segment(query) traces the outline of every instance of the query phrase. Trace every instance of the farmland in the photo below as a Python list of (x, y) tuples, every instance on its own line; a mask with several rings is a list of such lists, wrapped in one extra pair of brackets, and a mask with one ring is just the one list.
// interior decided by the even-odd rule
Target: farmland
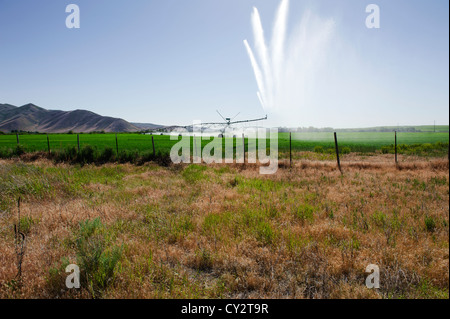
[[(53, 154), (48, 156), (46, 135), (19, 135), (20, 149), (26, 153), (13, 153), (18, 150), (16, 135), (0, 135), (0, 183), (0, 298), (323, 298), (448, 298), (449, 276), (449, 220), (448, 133), (398, 133), (399, 163), (394, 165), (392, 151), (393, 133), (368, 133), (342, 132), (338, 134), (343, 174), (337, 170), (333, 133), (292, 133), (293, 167), (288, 166), (289, 133), (279, 133), (280, 169), (273, 175), (261, 176), (257, 166), (251, 164), (205, 165), (173, 164), (164, 160), (164, 155), (152, 156), (152, 135), (118, 134), (119, 154), (115, 155), (115, 134), (79, 134), (81, 151), (77, 152), (77, 134), (49, 134)], [(81, 288), (75, 290), (65, 287), (65, 267), (70, 264), (79, 265), (81, 273)], [(380, 289), (368, 289), (365, 285), (365, 269), (370, 263), (380, 266)], [(169, 136), (153, 135), (157, 154), (167, 153), (175, 142)], [(22, 256), (14, 230), (16, 226), (26, 237), (26, 247)]]
[[(343, 132), (338, 134), (339, 146), (348, 148), (352, 152), (361, 152), (365, 153), (378, 151), (394, 143), (394, 132)], [(449, 138), (449, 133), (441, 132), (437, 133), (427, 132), (420, 132), (416, 133), (398, 133), (398, 145), (415, 145), (432, 144), (431, 149), (437, 150), (439, 155), (447, 154)], [(325, 151), (334, 149), (334, 140), (333, 133), (319, 132), (321, 133), (292, 133), (292, 151), (314, 151), (316, 147), (321, 147)], [(152, 135), (132, 134), (117, 134), (119, 150), (126, 151), (148, 152), (152, 151)], [(80, 146), (90, 145), (100, 151), (108, 147), (116, 150), (115, 134), (79, 134)], [(19, 136), (19, 143), (26, 152), (48, 151), (47, 136), (42, 134), (25, 134)], [(70, 147), (77, 147), (77, 134), (49, 134), (49, 141), (51, 151), (66, 149)], [(170, 136), (164, 135), (153, 135), (156, 152), (168, 153), (177, 140), (170, 140)], [(16, 134), (0, 135), (0, 153), (13, 149), (17, 146)], [(280, 153), (285, 154), (289, 149), (289, 133), (280, 133), (278, 140)], [(202, 140), (202, 146), (208, 144), (210, 140)], [(441, 142), (439, 146), (434, 145)]]

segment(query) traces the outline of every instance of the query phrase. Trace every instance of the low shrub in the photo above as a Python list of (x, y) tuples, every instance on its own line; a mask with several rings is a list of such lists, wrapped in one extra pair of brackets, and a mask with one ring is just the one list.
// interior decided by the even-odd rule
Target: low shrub
[(300, 219), (302, 222), (307, 220), (312, 221), (314, 216), (314, 207), (308, 204), (301, 204), (303, 205), (299, 205), (294, 211), (294, 214), (296, 218)]
[(94, 298), (100, 296), (105, 288), (114, 282), (115, 274), (115, 270), (122, 256), (123, 247), (111, 246), (110, 242), (105, 239), (105, 229), (99, 218), (92, 220), (87, 220), (80, 223), (75, 243), (77, 259), (77, 263), (80, 268), (81, 280), (89, 289)]
[(139, 154), (137, 150), (133, 151), (125, 150), (121, 151), (119, 153), (118, 159), (119, 163), (135, 163), (135, 161), (139, 158)]
[(433, 217), (427, 216), (426, 216), (424, 221), (425, 223), (425, 227), (428, 232), (434, 232), (436, 228), (436, 222)]
[(77, 155), (76, 158), (76, 162), (82, 164), (88, 164), (93, 163), (95, 162), (97, 158), (96, 151), (93, 147), (89, 145), (85, 145)]
[(113, 149), (110, 147), (106, 147), (100, 154), (98, 158), (98, 162), (102, 164), (110, 162), (114, 162), (116, 159), (115, 153)]
[(262, 221), (257, 225), (256, 230), (256, 235), (258, 240), (264, 245), (271, 245), (275, 242), (276, 235), (270, 224), (264, 221)]
[(15, 156), (20, 156), (26, 152), (25, 148), (21, 145), (17, 145), (13, 150), (12, 155)]
[(317, 153), (323, 153), (324, 151), (323, 147), (321, 146), (315, 146), (314, 148), (314, 152)]
[(350, 154), (351, 152), (351, 148), (349, 147), (342, 147), (340, 151), (341, 154)]

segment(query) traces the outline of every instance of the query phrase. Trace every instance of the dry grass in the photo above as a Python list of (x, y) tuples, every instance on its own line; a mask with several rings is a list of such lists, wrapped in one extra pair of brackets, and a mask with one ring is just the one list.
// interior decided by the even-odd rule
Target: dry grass
[[(449, 278), (449, 167), (446, 159), (425, 159), (402, 157), (398, 166), (392, 165), (392, 157), (382, 155), (362, 157), (351, 153), (342, 158), (343, 176), (332, 161), (299, 160), (291, 170), (287, 162), (281, 163), (281, 168), (274, 176), (261, 176), (256, 165), (175, 166), (164, 168), (149, 164), (141, 167), (125, 165), (83, 166), (55, 165), (42, 158), (31, 163), (0, 160), (0, 298), (344, 298), (448, 298)], [(95, 291), (85, 286), (78, 290), (65, 288), (64, 265), (78, 262), (76, 245), (81, 223), (100, 218), (102, 229), (100, 233), (108, 247), (123, 247), (121, 258), (108, 285)], [(16, 199), (22, 196), (21, 215), (28, 221), (26, 251), (23, 259), (21, 285), (15, 281), (17, 270), (13, 225), (17, 224)], [(365, 287), (365, 267), (376, 263), (381, 269), (380, 290), (370, 290)]]

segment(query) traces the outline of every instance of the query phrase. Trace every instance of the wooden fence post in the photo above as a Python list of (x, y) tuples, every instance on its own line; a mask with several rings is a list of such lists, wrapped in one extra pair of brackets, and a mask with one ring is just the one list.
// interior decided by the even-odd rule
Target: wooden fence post
[(335, 146), (336, 150), (337, 160), (338, 167), (341, 173), (342, 173), (341, 164), (340, 165), (339, 151), (337, 138), (337, 134), (338, 133), (334, 132)]
[(290, 152), (290, 166), (292, 169), (292, 132), (290, 132), (289, 142)]
[(243, 143), (243, 153), (244, 165), (245, 163), (246, 158), (245, 153), (245, 137), (244, 133), (242, 133)]
[(194, 133), (193, 135), (193, 145), (194, 149), (193, 156), (194, 157), (193, 160), (195, 162), (197, 158), (197, 152), (196, 141), (196, 137)]
[(115, 134), (116, 145), (116, 149), (117, 157), (119, 156), (119, 152), (118, 141), (117, 134)]
[(19, 145), (20, 144), (19, 139), (19, 135), (20, 134), (16, 133), (17, 145)]
[(49, 136), (47, 133), (47, 137), (48, 151), (49, 154), (50, 156), (51, 152), (49, 140)]
[(397, 149), (397, 131), (395, 131), (395, 163), (398, 164), (398, 160)]
[(154, 158), (156, 156), (155, 145), (154, 141), (154, 137), (152, 134), (152, 140), (153, 154)]
[(78, 149), (78, 153), (80, 153), (80, 145), (79, 134), (77, 134), (77, 141)]

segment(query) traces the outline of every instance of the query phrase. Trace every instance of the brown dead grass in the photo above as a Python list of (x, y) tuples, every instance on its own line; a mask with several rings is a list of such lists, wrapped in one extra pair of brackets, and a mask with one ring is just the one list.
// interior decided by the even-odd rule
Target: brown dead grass
[[(115, 244), (126, 246), (113, 285), (103, 291), (104, 298), (409, 298), (448, 298), (449, 274), (449, 190), (448, 161), (444, 159), (421, 160), (402, 157), (399, 165), (392, 164), (392, 157), (380, 155), (362, 158), (351, 154), (342, 158), (343, 175), (336, 168), (336, 163), (301, 160), (291, 168), (286, 161), (274, 176), (261, 176), (256, 165), (229, 164), (228, 170), (218, 173), (222, 165), (210, 165), (196, 177), (188, 179), (183, 175), (187, 166), (161, 168), (150, 165), (140, 167), (120, 165), (125, 175), (115, 183), (102, 180), (101, 167), (91, 166), (80, 168), (60, 164), (56, 166), (43, 158), (31, 164), (42, 169), (58, 169), (71, 178), (58, 180), (51, 192), (44, 195), (25, 194), (21, 214), (35, 221), (27, 235), (27, 248), (24, 260), (21, 286), (13, 282), (17, 272), (12, 227), (17, 221), (13, 194), (2, 194), (9, 204), (0, 221), (0, 298), (92, 298), (88, 289), (70, 291), (64, 287), (65, 273), (55, 278), (50, 276), (51, 269), (58, 269), (64, 257), (76, 263), (76, 253), (70, 243), (81, 222), (100, 218)], [(381, 290), (370, 290), (365, 287), (365, 266), (376, 263), (381, 268)], [(75, 193), (67, 193), (63, 183), (75, 183), (77, 170), (88, 170), (101, 177), (92, 182), (82, 182)], [(312, 215), (303, 219), (296, 215), (306, 204), (313, 209)], [(425, 217), (433, 218), (435, 229), (426, 229)], [(13, 168), (18, 162), (1, 160), (0, 165)]]

